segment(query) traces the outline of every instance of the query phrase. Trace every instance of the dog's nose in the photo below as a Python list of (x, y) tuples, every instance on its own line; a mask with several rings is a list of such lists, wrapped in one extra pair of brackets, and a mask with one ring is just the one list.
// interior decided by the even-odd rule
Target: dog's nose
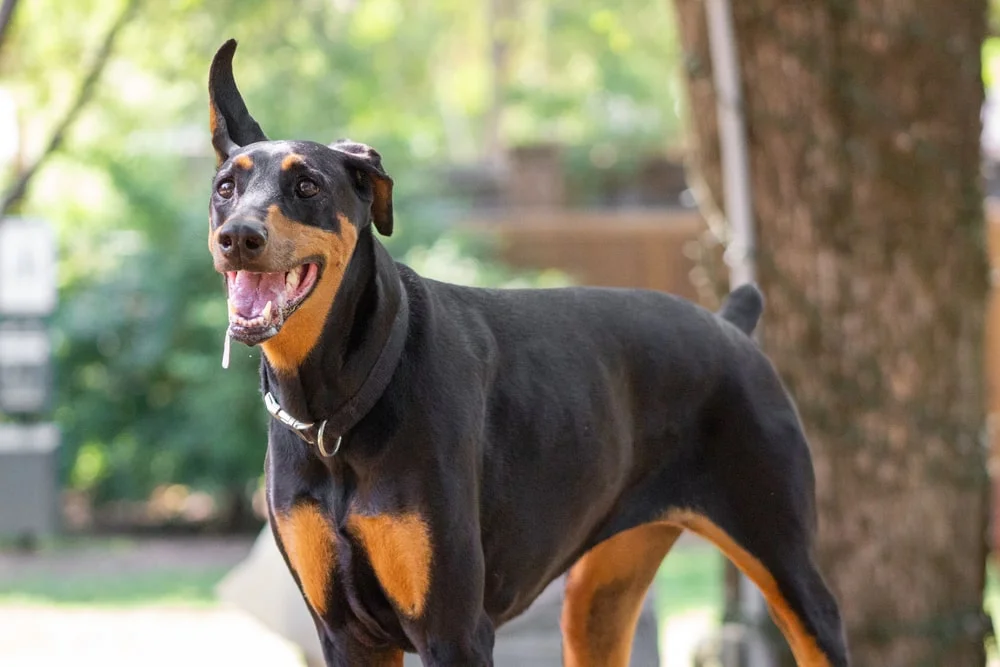
[(218, 244), (224, 256), (229, 259), (251, 260), (262, 254), (267, 242), (267, 232), (264, 225), (257, 222), (242, 220), (236, 220), (227, 223), (220, 229), (217, 236)]

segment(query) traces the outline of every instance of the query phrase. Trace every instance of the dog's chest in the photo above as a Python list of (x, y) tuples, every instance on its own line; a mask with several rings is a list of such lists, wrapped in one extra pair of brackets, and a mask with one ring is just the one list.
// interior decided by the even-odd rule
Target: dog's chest
[(387, 601), (401, 617), (420, 618), (425, 608), (430, 588), (433, 556), (431, 533), (427, 522), (419, 511), (383, 509), (374, 503), (356, 498), (349, 500), (347, 512), (338, 520), (331, 504), (318, 499), (328, 494), (316, 494), (315, 490), (281, 488), (280, 477), (270, 485), (269, 500), (274, 529), (307, 602), (319, 616), (324, 617), (340, 604), (366, 614)]
[(368, 562), (381, 588), (397, 610), (406, 617), (417, 618), (421, 616), (425, 607), (430, 586), (432, 553), (429, 529), (427, 523), (417, 511), (408, 512), (350, 513), (346, 522), (351, 548)]

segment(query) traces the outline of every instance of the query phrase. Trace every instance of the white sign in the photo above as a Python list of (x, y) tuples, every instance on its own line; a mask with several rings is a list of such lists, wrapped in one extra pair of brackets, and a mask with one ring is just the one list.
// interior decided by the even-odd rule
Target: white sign
[(0, 326), (0, 412), (27, 414), (41, 412), (46, 408), (50, 390), (49, 364), (51, 349), (50, 339), (44, 327), (37, 325), (6, 323)]
[(43, 365), (48, 363), (51, 347), (48, 333), (45, 328), (40, 326), (28, 328), (8, 325), (0, 325), (0, 366)]
[(56, 249), (54, 233), (45, 222), (20, 218), (7, 218), (0, 221), (0, 315), (43, 316), (50, 314), (55, 308), (57, 295), (56, 272)]
[(57, 426), (51, 423), (42, 423), (38, 424), (0, 424), (0, 454), (28, 452), (47, 453), (55, 450), (60, 445), (60, 432)]

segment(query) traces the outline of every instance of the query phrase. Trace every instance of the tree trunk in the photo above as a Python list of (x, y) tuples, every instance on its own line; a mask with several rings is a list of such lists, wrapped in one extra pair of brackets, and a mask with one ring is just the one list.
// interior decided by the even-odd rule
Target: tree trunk
[[(988, 489), (984, 463), (983, 322), (987, 285), (979, 148), (981, 102), (980, 51), (986, 20), (985, 0), (756, 0), (732, 2), (743, 79), (758, 238), (759, 281), (768, 301), (761, 340), (799, 406), (814, 455), (820, 523), (816, 556), (841, 605), (855, 666), (983, 665), (983, 611)], [(685, 56), (694, 140), (692, 164), (700, 171), (698, 197), (709, 209), (721, 203), (715, 107), (703, 10), (700, 0), (676, 0)]]

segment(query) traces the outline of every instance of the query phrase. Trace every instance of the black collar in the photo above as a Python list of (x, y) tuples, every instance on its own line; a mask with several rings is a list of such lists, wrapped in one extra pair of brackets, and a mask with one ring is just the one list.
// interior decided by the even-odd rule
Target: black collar
[[(322, 456), (331, 457), (337, 454), (344, 435), (366, 415), (380, 398), (392, 377), (402, 355), (408, 327), (409, 304), (405, 285), (400, 284), (400, 295), (399, 306), (388, 336), (379, 355), (357, 393), (338, 407), (331, 416), (317, 422), (306, 422), (298, 420), (282, 408), (269, 390), (268, 373), (263, 373), (264, 404), (271, 416), (282, 423), (308, 443), (317, 445)], [(334, 443), (328, 449), (327, 443)]]

